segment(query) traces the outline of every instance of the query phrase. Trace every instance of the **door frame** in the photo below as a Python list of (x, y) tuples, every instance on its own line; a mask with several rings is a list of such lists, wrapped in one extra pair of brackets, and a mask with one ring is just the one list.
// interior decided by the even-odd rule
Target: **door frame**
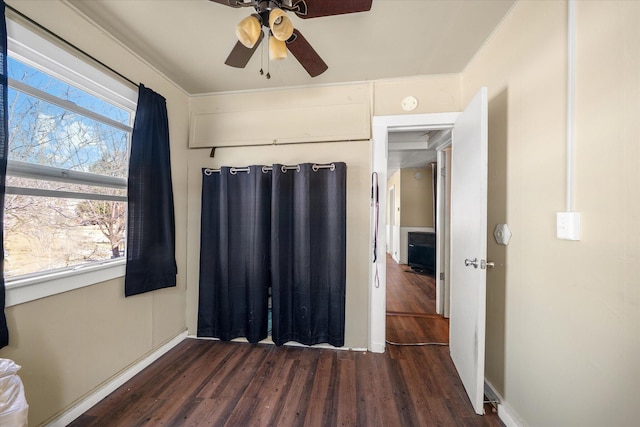
[(396, 238), (395, 233), (395, 185), (393, 185), (389, 188), (388, 195), (388, 199), (390, 204), (389, 209), (389, 216), (388, 233), (387, 237), (388, 245), (387, 252), (395, 259), (396, 250), (395, 241)]
[(452, 157), (451, 138), (449, 143), (441, 149), (437, 151), (438, 186), (438, 190), (436, 206), (438, 213), (436, 224), (437, 236), (437, 243), (436, 264), (440, 269), (437, 273), (438, 286), (436, 288), (436, 313), (442, 315), (446, 318), (450, 318), (450, 237), (450, 217), (451, 211), (450, 207), (451, 199), (451, 161)]
[[(387, 183), (388, 137), (390, 132), (415, 131), (452, 128), (460, 113), (458, 112), (441, 113), (382, 116), (374, 116), (372, 122), (372, 173), (377, 173), (378, 193), (387, 195)], [(385, 352), (386, 326), (386, 250), (377, 245), (376, 262), (370, 264), (369, 325), (368, 350), (379, 354)], [(371, 211), (372, 236), (386, 236), (387, 197), (381, 197), (378, 204)], [(427, 147), (433, 149), (439, 150), (445, 147)], [(379, 226), (375, 231), (375, 224)]]

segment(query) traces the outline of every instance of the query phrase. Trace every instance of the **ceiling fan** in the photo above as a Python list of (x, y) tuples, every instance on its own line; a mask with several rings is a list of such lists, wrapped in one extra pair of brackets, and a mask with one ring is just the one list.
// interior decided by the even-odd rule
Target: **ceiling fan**
[(209, 0), (217, 3), (235, 8), (244, 7), (253, 7), (255, 12), (238, 23), (236, 30), (238, 41), (224, 63), (235, 68), (244, 68), (247, 64), (264, 37), (263, 26), (269, 30), (269, 56), (271, 60), (284, 59), (289, 50), (305, 69), (311, 77), (316, 77), (328, 69), (327, 65), (300, 32), (293, 25), (286, 12), (292, 12), (303, 19), (369, 11), (373, 0)]

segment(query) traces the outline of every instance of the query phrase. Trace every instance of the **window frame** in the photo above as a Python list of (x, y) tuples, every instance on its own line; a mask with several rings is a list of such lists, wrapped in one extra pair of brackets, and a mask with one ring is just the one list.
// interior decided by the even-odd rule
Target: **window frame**
[[(129, 126), (94, 113), (92, 111), (57, 98), (15, 80), (9, 78), (9, 86), (21, 92), (26, 93), (119, 129), (131, 133), (138, 95), (137, 88), (122, 82), (103, 70), (99, 69), (66, 50), (56, 42), (42, 36), (7, 17), (7, 35), (9, 56), (37, 69), (46, 69), (47, 73), (64, 82), (70, 84), (132, 113)], [(20, 304), (122, 277), (124, 277), (126, 265), (126, 257), (118, 259), (100, 261), (57, 269), (16, 276), (5, 279), (6, 307)], [(99, 175), (9, 160), (6, 173), (11, 176), (43, 179), (126, 189), (127, 179)], [(56, 192), (55, 197), (126, 201), (126, 197), (120, 196), (101, 196), (88, 193)], [(33, 190), (7, 186), (7, 194), (20, 194), (50, 196), (47, 190)]]

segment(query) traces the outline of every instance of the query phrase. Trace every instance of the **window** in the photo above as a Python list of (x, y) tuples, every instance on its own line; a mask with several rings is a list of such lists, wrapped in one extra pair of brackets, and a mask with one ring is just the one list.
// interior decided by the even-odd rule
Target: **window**
[(126, 191), (129, 147), (137, 92), (9, 19), (7, 23), (9, 47), (8, 74), (9, 156), (4, 217), (5, 274), (8, 290), (16, 284), (72, 275), (81, 270), (123, 264), (126, 215)]

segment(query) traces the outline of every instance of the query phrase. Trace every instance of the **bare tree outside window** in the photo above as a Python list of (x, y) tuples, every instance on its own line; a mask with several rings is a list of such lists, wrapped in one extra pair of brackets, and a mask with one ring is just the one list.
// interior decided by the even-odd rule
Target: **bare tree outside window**
[[(126, 220), (126, 201), (96, 200), (92, 197), (82, 198), (65, 196), (68, 192), (107, 196), (126, 196), (124, 189), (93, 186), (35, 178), (7, 176), (7, 186), (41, 191), (44, 195), (7, 194), (5, 204), (5, 269), (7, 277), (70, 266), (82, 263), (123, 257)], [(112, 177), (126, 178), (128, 152), (129, 132), (54, 104), (31, 94), (14, 89), (9, 90), (9, 160)], [(15, 60), (9, 60), (9, 77), (51, 95), (128, 126), (131, 121), (131, 113), (117, 107)]]

